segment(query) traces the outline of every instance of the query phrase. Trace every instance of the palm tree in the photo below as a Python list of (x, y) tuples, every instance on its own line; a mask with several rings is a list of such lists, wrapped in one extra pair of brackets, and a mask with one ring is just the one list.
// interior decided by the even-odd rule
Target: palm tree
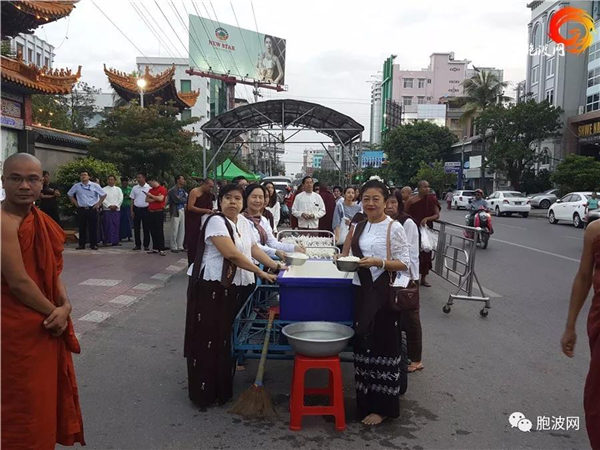
[(492, 105), (510, 99), (504, 95), (504, 90), (507, 86), (507, 82), (501, 82), (496, 75), (489, 71), (481, 71), (475, 68), (477, 74), (471, 78), (465, 80), (462, 84), (464, 91), (466, 101), (465, 110), (460, 120), (465, 123), (471, 120), (481, 111)]

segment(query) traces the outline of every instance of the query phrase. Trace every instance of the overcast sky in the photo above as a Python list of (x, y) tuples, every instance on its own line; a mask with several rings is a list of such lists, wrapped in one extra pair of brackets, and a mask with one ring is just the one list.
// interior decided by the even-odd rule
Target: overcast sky
[[(55, 68), (83, 66), (81, 79), (106, 91), (110, 89), (102, 68), (103, 64), (125, 71), (135, 70), (135, 59), (142, 52), (145, 56), (187, 56), (188, 33), (175, 14), (174, 6), (187, 24), (186, 12), (195, 13), (196, 9), (205, 17), (216, 18), (221, 22), (236, 26), (233, 9), (241, 27), (256, 30), (252, 8), (253, 4), (259, 31), (287, 39), (286, 82), (289, 89), (287, 93), (264, 92), (265, 97), (298, 98), (326, 105), (352, 117), (365, 127), (364, 140), (369, 140), (370, 88), (368, 81), (382, 69), (383, 61), (391, 54), (397, 54), (396, 62), (404, 69), (418, 70), (427, 67), (430, 53), (454, 51), (456, 59), (469, 59), (477, 66), (493, 66), (504, 70), (505, 81), (516, 83), (525, 78), (527, 47), (527, 25), (531, 16), (525, 1), (509, 0), (490, 2), (486, 1), (436, 0), (407, 2), (374, 0), (364, 1), (303, 0), (299, 1), (245, 0), (215, 0), (211, 2), (198, 0), (157, 0), (175, 31), (167, 24), (154, 0), (145, 0), (132, 3), (124, 0), (95, 0), (96, 4), (127, 36), (133, 43), (129, 42), (96, 7), (91, 0), (81, 0), (69, 17), (39, 28), (36, 34), (56, 46)], [(167, 51), (136, 13), (136, 9), (152, 16), (178, 48), (179, 55)], [(286, 157), (288, 173), (299, 171), (303, 146), (288, 146)], [(251, 98), (250, 89), (238, 86), (236, 94), (240, 97)], [(182, 49), (178, 37), (187, 48)]]

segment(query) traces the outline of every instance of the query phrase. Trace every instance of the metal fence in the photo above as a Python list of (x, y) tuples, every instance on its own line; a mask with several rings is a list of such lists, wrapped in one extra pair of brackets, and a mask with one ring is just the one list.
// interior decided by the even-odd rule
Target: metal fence
[[(483, 288), (480, 283), (475, 270), (475, 266), (478, 237), (481, 238), (482, 229), (441, 221), (436, 221), (437, 227), (433, 230), (437, 235), (437, 243), (432, 253), (433, 265), (433, 272), (457, 288), (454, 293), (450, 293), (447, 301), (443, 308), (443, 313), (450, 313), (454, 300), (461, 300), (483, 302), (484, 306), (480, 311), (481, 317), (487, 317), (488, 311), (491, 307), (490, 297), (486, 296)], [(470, 232), (473, 237), (467, 237), (464, 232)]]

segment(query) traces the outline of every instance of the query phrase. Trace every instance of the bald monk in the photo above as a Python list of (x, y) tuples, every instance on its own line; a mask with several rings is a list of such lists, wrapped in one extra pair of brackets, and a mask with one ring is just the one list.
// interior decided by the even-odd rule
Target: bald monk
[(2, 181), (6, 196), (1, 208), (1, 447), (8, 449), (54, 449), (56, 444), (71, 445), (77, 442), (84, 444), (82, 419), (71, 353), (80, 351), (70, 318), (71, 308), (63, 282), (60, 278), (63, 262), (62, 254), (65, 236), (62, 230), (51, 218), (34, 206), (41, 192), (43, 181), (40, 160), (26, 153), (16, 153), (5, 160)]

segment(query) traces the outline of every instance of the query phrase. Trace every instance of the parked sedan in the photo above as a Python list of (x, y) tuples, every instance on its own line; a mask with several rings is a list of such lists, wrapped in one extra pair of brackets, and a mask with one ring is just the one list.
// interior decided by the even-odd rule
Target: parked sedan
[(584, 224), (584, 219), (587, 214), (587, 209), (588, 199), (591, 198), (591, 192), (572, 192), (564, 196), (553, 204), (549, 209), (547, 214), (548, 220), (551, 224), (555, 224), (562, 220), (569, 221), (577, 228), (581, 228)]
[(461, 208), (468, 209), (470, 200), (472, 200), (475, 196), (475, 190), (457, 190), (453, 192), (453, 206), (458, 210)]
[(529, 199), (522, 193), (517, 191), (494, 191), (487, 199), (490, 206), (490, 210), (494, 212), (496, 216), (506, 215), (510, 215), (513, 213), (518, 213), (524, 218), (528, 217), (531, 207)]
[(527, 197), (531, 200), (530, 201), (532, 207), (537, 208), (548, 209), (558, 198), (559, 189), (552, 189), (541, 193), (533, 194)]
[(586, 226), (590, 224), (592, 222), (596, 220), (600, 220), (600, 207), (599, 209), (589, 210), (587, 215)]

